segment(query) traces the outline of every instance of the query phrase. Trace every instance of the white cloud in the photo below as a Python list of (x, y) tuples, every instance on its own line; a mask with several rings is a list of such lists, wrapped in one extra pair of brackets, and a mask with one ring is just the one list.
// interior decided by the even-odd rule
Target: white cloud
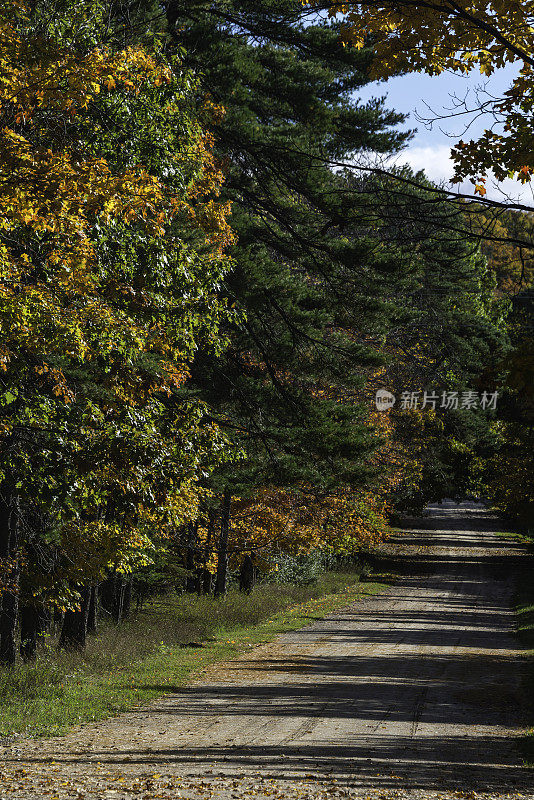
[[(445, 144), (437, 144), (433, 146), (417, 146), (409, 147), (394, 158), (396, 165), (409, 164), (414, 171), (424, 170), (427, 176), (437, 184), (448, 183), (452, 177), (454, 172), (453, 163), (450, 157), (450, 146)], [(490, 176), (486, 183), (487, 193), (486, 198), (502, 202), (507, 200), (513, 202), (518, 202), (534, 207), (534, 183), (522, 185), (514, 180), (506, 180), (500, 183)], [(467, 182), (447, 187), (472, 196), (474, 188), (472, 182)]]
[(408, 148), (401, 153), (395, 160), (398, 165), (408, 163), (415, 172), (424, 170), (428, 177), (435, 182), (449, 181), (453, 173), (453, 165), (450, 156), (450, 147), (443, 145), (435, 146), (416, 146)]

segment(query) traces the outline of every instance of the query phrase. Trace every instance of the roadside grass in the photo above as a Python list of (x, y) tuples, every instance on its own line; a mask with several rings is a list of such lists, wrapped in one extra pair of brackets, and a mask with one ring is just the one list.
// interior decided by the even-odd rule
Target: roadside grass
[[(525, 760), (525, 765), (534, 769), (534, 584), (533, 565), (529, 564), (521, 571), (517, 583), (514, 601), (517, 618), (517, 629), (520, 639), (526, 648), (527, 666), (525, 672), (524, 686), (526, 697), (526, 701), (529, 707), (529, 717), (533, 726), (527, 734), (521, 738), (521, 747)], [(496, 535), (527, 546), (534, 553), (534, 537), (516, 532), (498, 532)]]
[(76, 724), (103, 719), (144, 704), (183, 685), (195, 673), (210, 664), (230, 658), (285, 631), (298, 629), (367, 594), (374, 594), (385, 587), (375, 577), (361, 582), (359, 572), (333, 571), (323, 575), (311, 586), (262, 584), (248, 596), (231, 589), (224, 598), (200, 597), (189, 594), (164, 596), (156, 599), (119, 626), (104, 624), (96, 637), (91, 637), (84, 654), (57, 653), (55, 636), (47, 637), (35, 664), (0, 670), (0, 737), (60, 735)]
[(499, 537), (505, 538), (511, 540), (530, 546), (534, 545), (534, 538), (530, 535), (525, 534), (517, 532), (496, 532), (495, 535)]

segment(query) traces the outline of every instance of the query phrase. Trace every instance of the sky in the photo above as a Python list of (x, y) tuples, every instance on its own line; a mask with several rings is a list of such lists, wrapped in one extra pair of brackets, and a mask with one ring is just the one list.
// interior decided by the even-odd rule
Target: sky
[[(386, 96), (386, 106), (409, 115), (403, 129), (417, 129), (415, 135), (406, 148), (394, 161), (399, 164), (408, 163), (416, 170), (424, 169), (429, 178), (439, 183), (448, 181), (454, 172), (449, 156), (451, 146), (462, 137), (466, 140), (477, 138), (490, 123), (490, 118), (475, 119), (474, 115), (438, 120), (430, 126), (418, 120), (416, 116), (428, 118), (450, 113), (454, 106), (454, 97), (476, 104), (477, 90), (483, 88), (493, 96), (500, 96), (510, 85), (517, 68), (510, 66), (495, 72), (489, 79), (475, 70), (466, 77), (449, 73), (434, 77), (418, 74), (395, 77), (386, 82), (370, 83), (357, 93), (362, 101), (379, 96)], [(534, 198), (530, 187), (523, 187), (515, 181), (508, 181), (498, 184), (491, 178), (487, 185), (489, 199), (503, 200), (502, 190), (515, 199), (534, 205)], [(474, 191), (472, 183), (460, 184), (460, 190), (470, 194)], [(470, 123), (469, 130), (465, 131), (466, 123)]]

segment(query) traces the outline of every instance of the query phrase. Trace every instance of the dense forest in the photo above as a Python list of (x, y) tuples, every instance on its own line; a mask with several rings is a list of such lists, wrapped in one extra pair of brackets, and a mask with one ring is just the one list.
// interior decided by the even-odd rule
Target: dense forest
[[(457, 68), (441, 54), (435, 40), (412, 32), (417, 59), (390, 59), (383, 27), (393, 18), (400, 37), (406, 34), (392, 4), (354, 3), (348, 22), (326, 12), (330, 3), (305, 6), (298, 0), (169, 0), (82, 0), (78, 3), (6, 0), (1, 5), (0, 260), (0, 663), (35, 659), (39, 638), (55, 620), (59, 649), (81, 650), (97, 626), (98, 608), (119, 624), (132, 602), (168, 588), (222, 597), (230, 577), (249, 593), (257, 577), (278, 570), (285, 559), (320, 557), (351, 560), (386, 535), (400, 514), (413, 513), (444, 497), (474, 497), (493, 505), (525, 530), (534, 527), (534, 369), (532, 217), (527, 208), (487, 200), (484, 170), (529, 180), (527, 125), (529, 95), (524, 84), (530, 68), (516, 41), (511, 55), (525, 64), (509, 98), (510, 136), (456, 145), (457, 178), (473, 178), (473, 195), (457, 197), (404, 167), (386, 171), (371, 165), (402, 151), (412, 135), (399, 127), (405, 119), (379, 99), (361, 102), (358, 90), (375, 78), (411, 70)], [(505, 62), (486, 47), (485, 70)]]

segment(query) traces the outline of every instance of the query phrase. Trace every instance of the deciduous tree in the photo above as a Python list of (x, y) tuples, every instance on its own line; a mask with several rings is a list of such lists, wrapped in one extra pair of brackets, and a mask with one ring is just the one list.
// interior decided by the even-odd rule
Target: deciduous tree
[(28, 8), (14, 0), (0, 8), (2, 82), (0, 97), (3, 126), (0, 141), (1, 396), (0, 487), (6, 512), (0, 535), (6, 575), (2, 609), (2, 658), (13, 661), (14, 605), (21, 563), (25, 569), (25, 541), (17, 509), (31, 501), (52, 515), (49, 529), (37, 532), (43, 552), (56, 552), (48, 570), (32, 568), (33, 593), (69, 606), (82, 586), (98, 577), (106, 565), (128, 570), (150, 546), (151, 532), (173, 528), (196, 513), (195, 484), (224, 444), (200, 402), (180, 399), (176, 393), (188, 376), (190, 363), (199, 344), (217, 351), (223, 306), (214, 292), (228, 264), (224, 251), (232, 237), (226, 218), (230, 207), (218, 199), (222, 176), (212, 154), (213, 139), (205, 124), (222, 113), (213, 104), (199, 108), (193, 79), (177, 57), (169, 59), (156, 44), (106, 41), (106, 13), (113, 5), (89, 1), (73, 6), (59, 1), (54, 9), (37, 3)]

